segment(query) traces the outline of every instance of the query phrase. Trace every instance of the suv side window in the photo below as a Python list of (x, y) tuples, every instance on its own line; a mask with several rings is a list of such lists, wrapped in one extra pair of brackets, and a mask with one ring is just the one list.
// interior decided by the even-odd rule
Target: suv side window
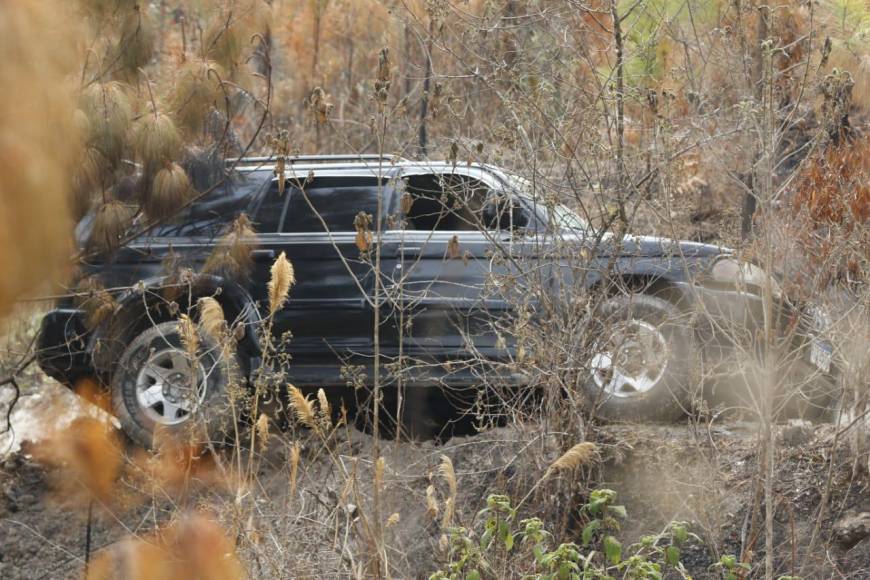
[(405, 188), (404, 217), (407, 229), (426, 231), (476, 231), (481, 223), (481, 210), (490, 190), (485, 184), (475, 179), (457, 175), (447, 175), (425, 174), (407, 176)]
[(482, 181), (466, 176), (451, 174), (426, 174), (407, 176), (402, 206), (405, 211), (404, 217), (406, 229), (428, 231), (477, 231), (482, 229), (507, 231), (525, 228), (530, 224), (530, 217), (526, 208), (513, 196), (492, 190)]
[(273, 183), (263, 199), (259, 204), (255, 211), (254, 225), (257, 232), (262, 233), (275, 233), (279, 232), (283, 217), (286, 211), (288, 198), (291, 194), (292, 188), (288, 182), (285, 187), (284, 192), (279, 194), (277, 184)]
[[(308, 233), (324, 231), (322, 219), (330, 231), (354, 231), (354, 217), (361, 211), (375, 216), (377, 211), (378, 181), (376, 177), (353, 176), (349, 177), (318, 177), (308, 181), (287, 180), (283, 194), (279, 194), (275, 183), (257, 209), (255, 222), (257, 231), (263, 233)], [(386, 215), (390, 189), (383, 184), (380, 188), (383, 199), (383, 213)]]
[[(354, 219), (359, 212), (377, 216), (378, 179), (374, 177), (320, 177), (303, 185), (303, 191), (296, 187), (288, 188), (290, 195), (289, 203), (283, 223), (282, 232), (289, 233), (323, 232), (323, 221), (330, 231), (354, 231)], [(381, 185), (380, 190), (384, 200), (382, 210), (386, 215), (389, 188), (385, 185)]]

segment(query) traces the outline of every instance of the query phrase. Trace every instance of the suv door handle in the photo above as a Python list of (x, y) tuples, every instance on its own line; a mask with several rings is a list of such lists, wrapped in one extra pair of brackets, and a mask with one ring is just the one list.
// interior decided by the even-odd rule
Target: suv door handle
[(255, 249), (250, 252), (251, 259), (255, 262), (260, 263), (266, 262), (270, 262), (274, 261), (275, 257), (275, 251), (270, 249)]

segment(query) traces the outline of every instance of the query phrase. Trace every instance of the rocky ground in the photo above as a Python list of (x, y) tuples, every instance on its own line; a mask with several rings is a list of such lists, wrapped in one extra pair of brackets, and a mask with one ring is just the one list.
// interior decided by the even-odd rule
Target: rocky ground
[[(701, 540), (683, 552), (683, 561), (694, 578), (718, 578), (711, 566), (723, 554), (752, 554), (752, 562), (763, 562), (764, 539), (751, 520), (763, 516), (755, 474), (757, 430), (753, 423), (733, 422), (709, 425), (608, 425), (597, 432), (601, 461), (582, 473), (585, 479), (616, 490), (628, 513), (621, 533), (625, 546), (645, 534), (660, 532), (670, 520), (686, 521)], [(275, 437), (258, 458), (255, 497), (243, 525), (256, 528), (267, 550), (258, 545), (240, 545), (241, 554), (262, 577), (334, 577), (349, 565), (336, 530), (358, 511), (371, 510), (371, 498), (365, 495), (372, 477), (372, 437), (353, 429), (339, 431), (325, 448), (311, 439), (303, 440), (297, 489), (291, 491), (288, 468), (289, 437)], [(455, 437), (442, 444), (378, 442), (386, 463), (381, 511), (397, 515), (385, 533), (392, 565), (400, 577), (426, 577), (439, 566), (439, 543), (442, 532), (427, 512), (426, 488), (435, 480), (442, 454), (451, 458), (457, 474), (456, 522), (471, 528), (489, 493), (503, 493), (516, 498), (532, 487), (558, 452), (538, 426), (496, 428), (473, 436)], [(801, 575), (805, 578), (870, 578), (870, 497), (865, 480), (855, 478), (845, 444), (832, 453), (833, 425), (780, 426), (776, 486), (776, 563), (779, 575)], [(88, 509), (56, 495), (56, 473), (47, 471), (32, 459), (33, 443), (25, 443), (19, 451), (8, 453), (0, 464), (0, 578), (62, 578), (79, 576), (89, 555), (132, 535), (142, 534), (167, 517), (182, 499), (155, 496), (123, 507), (92, 506), (89, 529)], [(527, 505), (549, 523), (572, 511), (571, 496), (579, 488), (563, 479), (540, 485)], [(226, 522), (240, 501), (227, 491), (213, 492), (203, 487), (183, 499), (190, 505), (214, 504)], [(347, 501), (349, 472), (361, 483), (361, 498)], [(38, 418), (39, 404), (15, 417), (19, 427)], [(825, 493), (830, 497), (829, 507), (819, 520), (819, 506)], [(813, 534), (818, 537), (810, 551)]]

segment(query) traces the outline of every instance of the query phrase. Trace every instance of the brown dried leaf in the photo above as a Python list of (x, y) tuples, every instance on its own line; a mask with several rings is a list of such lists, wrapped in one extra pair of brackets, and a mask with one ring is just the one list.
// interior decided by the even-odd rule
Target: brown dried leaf
[(453, 235), (448, 243), (447, 250), (447, 255), (449, 259), (457, 259), (461, 257), (461, 250), (459, 240), (457, 235)]

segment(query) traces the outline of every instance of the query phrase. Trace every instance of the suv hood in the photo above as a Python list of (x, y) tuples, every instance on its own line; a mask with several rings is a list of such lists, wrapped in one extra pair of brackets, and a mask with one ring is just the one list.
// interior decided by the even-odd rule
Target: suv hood
[[(726, 254), (733, 254), (733, 249), (722, 246), (653, 236), (646, 236), (628, 235), (623, 238), (621, 251), (620, 255), (646, 257), (669, 256), (699, 258), (711, 258)], [(602, 243), (611, 246), (613, 234), (607, 234)]]

